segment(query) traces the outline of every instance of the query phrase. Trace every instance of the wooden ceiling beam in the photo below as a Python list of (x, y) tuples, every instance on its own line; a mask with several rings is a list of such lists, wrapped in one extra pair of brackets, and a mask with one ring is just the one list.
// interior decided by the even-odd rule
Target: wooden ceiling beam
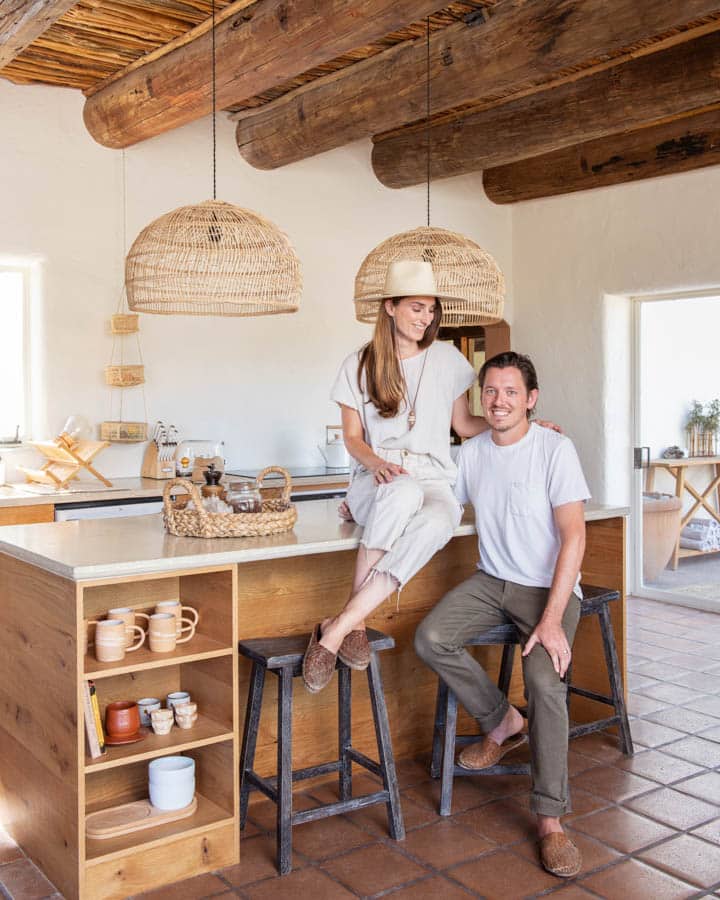
[(9, 63), (31, 43), (42, 34), (69, 9), (76, 4), (77, 0), (4, 0), (0, 4), (0, 69)]
[[(689, 39), (692, 28), (720, 28), (720, 2), (714, 0), (570, 0), (509, 0), (496, 6), (488, 21), (469, 26), (459, 22), (431, 36), (431, 104), (434, 111), (547, 88), (548, 83), (573, 77), (578, 67), (597, 64), (629, 52), (650, 52), (670, 43)], [(340, 72), (308, 84), (255, 111), (238, 114), (237, 141), (241, 153), (248, 162), (261, 169), (275, 168), (423, 118), (426, 107), (426, 45), (424, 39), (401, 45)]]
[[(217, 107), (222, 109), (274, 87), (319, 64), (384, 36), (414, 20), (436, 10), (438, 0), (304, 0), (263, 0), (249, 8), (240, 0), (238, 15), (230, 15), (216, 27)], [(85, 124), (93, 138), (105, 146), (119, 148), (128, 146), (199, 118), (211, 111), (211, 33), (206, 33), (170, 53), (141, 66), (89, 97), (84, 106)]]
[(720, 163), (720, 103), (719, 108), (712, 111), (679, 119), (672, 122), (582, 143), (550, 153), (483, 171), (483, 182), (488, 198), (499, 204), (548, 197), (688, 171)]
[[(713, 33), (648, 56), (642, 57), (547, 91), (436, 124), (430, 130), (432, 178), (442, 178), (507, 164), (585, 141), (673, 119), (714, 106), (720, 96), (720, 34)], [(409, 129), (393, 136), (376, 139), (372, 154), (373, 168), (378, 179), (387, 186), (399, 188), (424, 182), (427, 173), (426, 135), (423, 129)]]

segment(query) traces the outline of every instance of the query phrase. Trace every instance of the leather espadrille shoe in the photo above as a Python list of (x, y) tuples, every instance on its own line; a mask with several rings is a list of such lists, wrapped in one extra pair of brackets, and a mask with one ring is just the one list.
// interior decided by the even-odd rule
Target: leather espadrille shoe
[(582, 858), (579, 850), (566, 834), (559, 832), (554, 832), (543, 837), (540, 842), (540, 856), (543, 867), (552, 874), (562, 878), (572, 878), (580, 872), (582, 865)]
[(521, 746), (527, 742), (527, 734), (518, 734), (509, 738), (500, 745), (488, 735), (482, 741), (468, 746), (459, 754), (458, 765), (469, 770), (484, 769), (495, 765), (509, 752)]
[(371, 649), (367, 636), (366, 629), (351, 631), (344, 639), (338, 651), (338, 657), (345, 665), (354, 670), (363, 671), (369, 666), (371, 653)]
[(336, 654), (334, 654), (319, 643), (321, 632), (321, 627), (318, 623), (314, 628), (307, 648), (303, 658), (302, 675), (305, 686), (309, 692), (316, 693), (325, 688), (332, 678), (336, 665)]

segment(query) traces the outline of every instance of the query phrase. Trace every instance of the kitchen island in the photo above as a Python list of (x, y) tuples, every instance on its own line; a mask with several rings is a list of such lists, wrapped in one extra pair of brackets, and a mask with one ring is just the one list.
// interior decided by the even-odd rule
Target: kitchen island
[[(249, 667), (237, 657), (237, 638), (308, 632), (317, 621), (337, 610), (349, 590), (361, 528), (338, 520), (335, 500), (301, 503), (294, 531), (264, 538), (201, 540), (167, 535), (159, 516), (15, 526), (0, 529), (0, 619), (3, 636), (0, 694), (4, 714), (0, 731), (0, 818), (7, 829), (68, 898), (116, 899), (239, 861), (238, 759)], [(472, 573), (478, 556), (471, 516), (467, 513), (451, 541), (403, 590), (399, 602), (387, 601), (369, 623), (395, 637), (396, 650), (383, 654), (385, 688), (395, 753), (399, 757), (426, 751), (431, 743), (436, 679), (413, 654), (412, 635), (418, 622), (445, 591)], [(106, 755), (93, 761), (86, 753), (82, 706), (84, 679), (94, 679), (101, 709), (114, 700), (156, 696), (187, 689), (198, 703), (200, 717), (195, 728), (108, 749)], [(85, 838), (85, 815), (147, 796), (147, 762), (154, 757), (181, 752), (196, 759), (198, 808), (191, 818), (104, 841)], [(201, 617), (195, 637), (169, 654), (154, 654), (144, 647), (117, 663), (100, 663), (84, 651), (88, 622), (121, 605), (149, 613), (159, 600), (176, 598), (197, 609)], [(624, 591), (625, 508), (587, 506), (588, 538), (583, 581)], [(293, 759), (295, 769), (336, 758), (336, 693), (332, 687), (316, 697), (296, 690)], [(604, 658), (596, 621), (582, 620), (574, 647), (574, 681), (584, 687), (607, 692)], [(363, 678), (355, 676), (353, 694), (353, 744), (364, 753), (375, 755), (372, 715)], [(255, 768), (263, 774), (275, 771), (276, 719), (271, 692), (262, 712)], [(624, 600), (611, 608), (620, 657), (624, 661)], [(591, 701), (573, 697), (573, 719), (598, 718)], [(477, 649), (490, 666), (499, 657), (494, 648)], [(518, 670), (510, 694), (516, 700), (523, 689)]]

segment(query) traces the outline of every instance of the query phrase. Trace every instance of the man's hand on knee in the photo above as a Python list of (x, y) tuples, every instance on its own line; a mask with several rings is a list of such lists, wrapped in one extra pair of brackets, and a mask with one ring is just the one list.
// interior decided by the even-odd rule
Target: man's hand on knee
[(523, 658), (528, 656), (535, 646), (539, 644), (545, 649), (549, 656), (555, 670), (561, 678), (565, 675), (571, 660), (571, 650), (561, 623), (551, 619), (547, 620), (543, 618), (532, 632), (526, 643), (522, 653)]

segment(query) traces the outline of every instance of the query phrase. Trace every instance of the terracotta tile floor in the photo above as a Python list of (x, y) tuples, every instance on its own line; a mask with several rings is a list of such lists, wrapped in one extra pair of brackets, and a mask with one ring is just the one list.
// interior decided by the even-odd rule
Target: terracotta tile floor
[[(280, 879), (274, 868), (273, 809), (266, 799), (255, 799), (241, 847), (242, 864), (141, 895), (143, 900), (200, 900), (207, 897), (330, 900), (357, 897), (371, 898), (460, 900), (469, 897), (512, 899), (560, 894), (563, 900), (598, 897), (637, 900), (720, 897), (720, 616), (631, 598), (628, 603), (630, 709), (637, 753), (631, 760), (622, 756), (612, 735), (590, 735), (572, 742), (569, 758), (575, 809), (566, 824), (584, 855), (582, 875), (566, 883), (539, 869), (528, 800), (528, 780), (518, 776), (457, 780), (452, 818), (437, 816), (438, 785), (427, 777), (427, 760), (401, 760), (398, 765), (407, 833), (405, 842), (396, 843), (387, 836), (384, 808), (376, 807), (298, 827), (295, 831), (293, 873)], [(0, 895), (11, 900), (63, 899), (9, 839), (0, 835)], [(334, 786), (326, 784), (296, 795), (298, 807), (335, 797)], [(373, 790), (372, 778), (363, 774), (356, 779), (358, 794)]]

